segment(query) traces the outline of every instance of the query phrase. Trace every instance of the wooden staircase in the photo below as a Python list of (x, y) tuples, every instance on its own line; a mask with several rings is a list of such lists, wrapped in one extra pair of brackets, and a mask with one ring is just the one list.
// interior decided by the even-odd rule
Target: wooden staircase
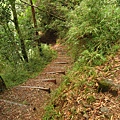
[(21, 85), (15, 87), (6, 91), (2, 94), (0, 96), (0, 120), (41, 120), (42, 117), (44, 113), (44, 108), (49, 101), (50, 99), (50, 93), (56, 89), (60, 84), (62, 80), (62, 76), (66, 74), (68, 68), (69, 70), (71, 63), (72, 59), (66, 55), (66, 49), (62, 46), (58, 46), (58, 47), (54, 49), (58, 52), (58, 57), (54, 60), (48, 65), (47, 66), (40, 75), (33, 79), (30, 79)]

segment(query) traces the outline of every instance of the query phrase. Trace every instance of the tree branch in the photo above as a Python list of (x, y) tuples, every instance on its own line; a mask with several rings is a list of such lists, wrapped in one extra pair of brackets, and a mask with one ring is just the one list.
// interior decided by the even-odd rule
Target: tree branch
[(51, 15), (55, 18), (60, 20), (64, 22), (65, 22), (65, 19), (57, 16), (55, 16), (55, 14), (50, 13), (47, 11), (41, 9), (37, 6), (36, 5), (32, 5), (22, 0), (20, 0), (21, 2), (29, 6), (32, 6), (43, 12), (46, 12)]

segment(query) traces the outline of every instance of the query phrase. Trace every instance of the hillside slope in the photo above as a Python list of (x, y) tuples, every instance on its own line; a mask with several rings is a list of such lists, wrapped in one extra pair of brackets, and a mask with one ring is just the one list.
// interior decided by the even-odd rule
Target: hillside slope
[[(64, 78), (64, 82), (61, 86), (53, 96), (53, 100), (49, 106), (46, 112), (46, 114), (44, 118), (45, 120), (49, 118), (49, 119), (54, 120), (119, 120), (120, 118), (120, 48), (119, 50), (116, 54), (112, 54), (108, 56), (107, 55), (107, 60), (103, 65), (99, 66), (92, 67), (84, 66), (84, 67), (83, 71), (76, 71), (74, 67), (73, 68)], [(53, 111), (52, 112), (52, 113), (49, 112)]]

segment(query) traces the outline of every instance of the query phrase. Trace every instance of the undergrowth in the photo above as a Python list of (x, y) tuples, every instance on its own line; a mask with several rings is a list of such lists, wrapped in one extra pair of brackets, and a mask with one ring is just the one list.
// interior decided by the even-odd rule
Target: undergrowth
[(12, 64), (8, 62), (8, 63), (1, 61), (2, 68), (0, 70), (1, 70), (0, 73), (5, 82), (5, 83), (7, 87), (7, 88), (12, 87), (16, 85), (20, 84), (24, 82), (29, 78), (32, 78), (38, 75), (43, 69), (52, 59), (56, 57), (56, 55), (55, 51), (51, 50), (49, 46), (45, 45), (42, 45), (42, 48), (43, 56), (40, 57), (34, 53), (37, 53), (35, 52), (36, 48), (35, 50), (31, 50), (29, 54), (29, 62), (27, 63), (20, 62), (16, 64)]
[[(107, 61), (108, 61), (108, 56), (114, 56), (114, 55), (120, 48), (120, 33), (119, 29), (120, 23), (120, 9), (117, 1), (115, 0), (106, 1), (96, 0), (82, 0), (82, 2), (78, 5), (74, 6), (74, 9), (67, 13), (68, 18), (67, 19), (67, 24), (69, 27), (66, 37), (67, 41), (66, 42), (69, 47), (69, 52), (72, 57), (74, 60), (74, 65), (72, 68), (64, 78), (63, 82), (57, 90), (53, 93), (51, 103), (46, 107), (46, 112), (48, 113), (44, 115), (43, 120), (53, 120), (64, 119), (64, 114), (62, 110), (62, 106), (66, 101), (66, 97), (72, 96), (71, 100), (72, 98), (73, 102), (75, 97), (80, 94), (83, 100), (85, 100), (86, 104), (90, 104), (96, 101), (96, 99), (94, 95), (95, 92), (97, 92), (96, 88), (96, 82), (95, 78), (97, 77), (95, 70), (96, 67), (102, 65)], [(76, 115), (76, 111), (68, 107), (71, 114), (69, 119), (73, 119), (71, 115)], [(84, 110), (82, 114), (83, 114), (87, 113)], [(82, 103), (85, 101), (81, 101)], [(53, 111), (52, 113), (50, 112)]]
[[(65, 114), (62, 110), (64, 104), (66, 103), (67, 110), (68, 108), (68, 112), (69, 110), (71, 114), (69, 118), (70, 119), (76, 119), (72, 116), (77, 116), (78, 114), (76, 111), (77, 106), (71, 105), (72, 107), (72, 108), (68, 106), (67, 105), (67, 103), (69, 99), (70, 96), (71, 100), (71, 104), (74, 103), (76, 103), (76, 95), (77, 97), (79, 96), (81, 97), (81, 101), (80, 101), (82, 105), (86, 108), (86, 107), (91, 105), (95, 102), (97, 98), (96, 99), (95, 93), (98, 93), (98, 88), (96, 85), (97, 81), (96, 80), (97, 77), (99, 77), (96, 73), (95, 69), (97, 68), (95, 67), (101, 65), (108, 61), (109, 56), (110, 55), (113, 55), (113, 51), (115, 50), (114, 55), (117, 51), (115, 49), (110, 52), (109, 50), (109, 55), (108, 54), (105, 58), (104, 56), (105, 61), (104, 59), (100, 64), (96, 64), (96, 66), (95, 66), (94, 62), (90, 64), (87, 63), (89, 62), (85, 60), (85, 61), (81, 63), (79, 60), (74, 63), (74, 65), (62, 79), (63, 79), (63, 81), (59, 87), (54, 91), (51, 94), (51, 98), (48, 105), (46, 106), (45, 111), (46, 111), (42, 119), (45, 120), (60, 120), (64, 119), (64, 114)], [(81, 114), (86, 114), (86, 110)], [(116, 47), (118, 45), (117, 43)], [(64, 108), (65, 110), (65, 105)], [(119, 48), (120, 50), (120, 47)], [(82, 119), (82, 116), (81, 117)]]

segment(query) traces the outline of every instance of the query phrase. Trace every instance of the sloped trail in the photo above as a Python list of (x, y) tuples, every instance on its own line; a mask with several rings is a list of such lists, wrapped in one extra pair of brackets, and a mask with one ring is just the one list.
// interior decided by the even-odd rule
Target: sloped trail
[(72, 61), (70, 57), (67, 56), (67, 51), (65, 47), (66, 46), (56, 45), (52, 48), (58, 52), (58, 55), (56, 59), (54, 60), (49, 64), (46, 67), (43, 71), (43, 72), (39, 74), (36, 78), (30, 79), (21, 85), (15, 87), (6, 91), (2, 94), (0, 96), (0, 120), (41, 120), (42, 117), (44, 113), (44, 107), (45, 107), (47, 102), (50, 98), (50, 92), (54, 91), (60, 84), (62, 80), (62, 76), (65, 75), (70, 66)]
[[(86, 76), (85, 76), (83, 72), (82, 74), (78, 71), (77, 75), (74, 78), (73, 84), (70, 84), (66, 90), (65, 88), (62, 92), (62, 95), (57, 98), (57, 100), (53, 103), (58, 106), (59, 106), (59, 111), (57, 108), (57, 112), (61, 115), (59, 119), (58, 117), (58, 120), (120, 120), (120, 49), (114, 54), (110, 54), (112, 55), (107, 56), (107, 61), (103, 64), (99, 66), (97, 66), (91, 67), (91, 71), (93, 68), (94, 74)], [(98, 85), (98, 81), (102, 81), (104, 80), (102, 88), (105, 88), (98, 92), (98, 89), (102, 86)], [(78, 85), (77, 88), (73, 87), (74, 83), (76, 84), (78, 81), (79, 83), (79, 87)], [(109, 89), (106, 90), (106, 89), (106, 85)], [(64, 100), (62, 96), (64, 93)], [(89, 71), (88, 75), (90, 73), (90, 69)], [(86, 82), (84, 82), (85, 79)], [(80, 82), (79, 81), (83, 81), (82, 82)], [(107, 86), (110, 85), (109, 87)]]

